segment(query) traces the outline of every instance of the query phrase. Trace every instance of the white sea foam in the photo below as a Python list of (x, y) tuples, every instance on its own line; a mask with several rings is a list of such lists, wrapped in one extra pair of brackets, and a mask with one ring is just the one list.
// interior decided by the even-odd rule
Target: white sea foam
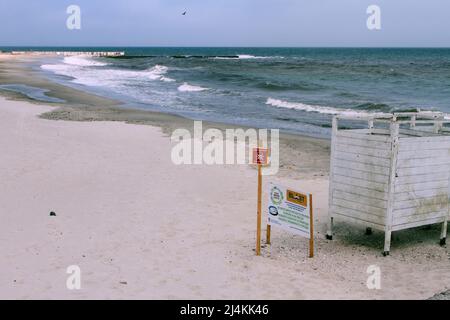
[(174, 82), (175, 80), (164, 76), (168, 71), (168, 67), (161, 65), (157, 65), (152, 68), (146, 70), (150, 79), (155, 80), (159, 80), (167, 82)]
[(185, 82), (184, 84), (178, 87), (178, 90), (182, 92), (198, 92), (207, 90), (209, 89), (198, 86), (191, 85)]
[(314, 112), (324, 114), (334, 115), (351, 116), (374, 116), (383, 115), (383, 113), (378, 113), (366, 111), (362, 111), (349, 109), (345, 109), (313, 105), (303, 104), (305, 103), (283, 101), (278, 99), (268, 98), (266, 104), (269, 105), (280, 108), (284, 108), (291, 109), (300, 110), (308, 112)]
[(238, 55), (238, 58), (241, 59), (267, 59), (272, 57), (260, 56), (256, 56), (252, 55), (242, 54), (243, 55)]
[(161, 79), (159, 80), (166, 82), (175, 82), (176, 80), (171, 78), (165, 77), (161, 77)]
[(84, 67), (99, 66), (106, 66), (109, 64), (102, 62), (96, 61), (89, 57), (80, 55), (81, 56), (73, 56), (65, 57), (64, 59), (64, 63), (66, 64)]
[(284, 57), (274, 56), (256, 56), (252, 55), (242, 54), (243, 55), (238, 55), (235, 57), (216, 57), (213, 59), (222, 60), (237, 60), (254, 59), (265, 59), (278, 58), (282, 58)]
[(92, 86), (115, 86), (125, 84), (132, 82), (150, 80), (155, 81), (174, 82), (175, 80), (165, 76), (168, 71), (167, 66), (158, 65), (145, 70), (125, 70), (102, 68), (92, 68), (90, 67), (104, 66), (108, 65), (78, 57), (65, 57), (62, 64), (50, 64), (42, 65), (41, 69), (51, 71), (56, 74), (75, 78), (71, 81), (75, 83)]

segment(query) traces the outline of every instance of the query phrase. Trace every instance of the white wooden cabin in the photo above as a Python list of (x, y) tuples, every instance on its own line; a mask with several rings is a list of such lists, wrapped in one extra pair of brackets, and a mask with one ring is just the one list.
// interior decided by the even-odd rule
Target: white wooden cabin
[[(326, 238), (332, 239), (334, 218), (364, 225), (370, 230), (377, 229), (385, 232), (384, 255), (388, 255), (390, 250), (391, 233), (400, 230), (427, 225), (442, 223), (441, 244), (445, 244), (449, 211), (450, 143), (450, 129), (444, 125), (448, 122), (441, 113), (422, 112), (381, 115), (369, 118), (337, 116), (333, 118), (331, 156), (329, 202), (329, 225)], [(340, 121), (364, 121), (365, 129), (339, 129)]]

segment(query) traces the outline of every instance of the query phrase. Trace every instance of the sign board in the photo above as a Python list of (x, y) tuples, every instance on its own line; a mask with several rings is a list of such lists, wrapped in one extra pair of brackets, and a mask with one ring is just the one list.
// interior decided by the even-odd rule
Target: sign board
[(253, 152), (252, 163), (255, 165), (267, 165), (268, 163), (268, 149), (258, 148), (253, 148)]
[(269, 188), (268, 215), (268, 225), (279, 227), (299, 235), (311, 239), (311, 197), (309, 193), (294, 190), (270, 183)]

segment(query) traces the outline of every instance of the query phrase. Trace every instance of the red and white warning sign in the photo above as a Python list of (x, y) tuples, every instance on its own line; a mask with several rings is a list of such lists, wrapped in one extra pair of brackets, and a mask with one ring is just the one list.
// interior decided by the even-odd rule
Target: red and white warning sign
[(260, 148), (254, 148), (253, 150), (253, 154), (252, 163), (255, 165), (267, 165), (268, 163), (268, 149)]

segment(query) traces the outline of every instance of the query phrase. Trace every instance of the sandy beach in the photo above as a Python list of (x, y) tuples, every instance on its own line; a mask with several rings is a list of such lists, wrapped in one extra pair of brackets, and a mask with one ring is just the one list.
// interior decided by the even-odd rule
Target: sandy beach
[[(383, 234), (379, 232), (367, 237), (364, 227), (343, 223), (336, 223), (334, 241), (325, 240), (328, 200), (329, 141), (285, 134), (281, 138), (281, 168), (278, 176), (264, 178), (263, 209), (267, 202), (267, 183), (274, 182), (310, 191), (314, 195), (316, 256), (312, 259), (307, 257), (308, 240), (274, 228), (270, 247), (264, 244), (260, 258), (254, 254), (256, 207), (256, 169), (246, 165), (210, 166), (175, 166), (170, 158), (172, 146), (170, 135), (174, 128), (192, 126), (192, 121), (179, 117), (138, 110), (123, 110), (117, 102), (62, 86), (39, 77), (16, 60), (32, 57), (13, 58), (0, 55), (0, 83), (22, 83), (49, 89), (49, 96), (65, 99), (65, 104), (38, 103), (19, 95), (1, 91), (0, 104), (0, 243), (0, 299), (427, 299), (450, 288), (450, 250), (438, 245), (440, 225), (394, 233), (391, 256), (381, 256)], [(82, 290), (66, 289), (66, 268), (77, 264), (82, 270)], [(381, 290), (368, 290), (367, 285), (367, 268), (372, 265), (380, 266)], [(208, 123), (209, 127), (225, 128), (222, 124)]]

